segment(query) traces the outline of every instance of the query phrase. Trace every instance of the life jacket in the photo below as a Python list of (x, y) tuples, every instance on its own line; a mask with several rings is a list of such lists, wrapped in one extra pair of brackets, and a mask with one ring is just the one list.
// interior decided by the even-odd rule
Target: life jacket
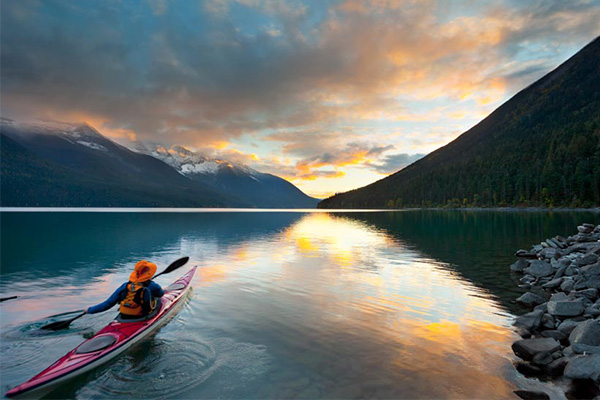
[(127, 293), (125, 299), (121, 301), (119, 310), (121, 314), (132, 316), (146, 316), (156, 307), (157, 301), (149, 294), (151, 298), (151, 302), (149, 303), (145, 301), (144, 296), (145, 291), (150, 291), (147, 287), (151, 281), (149, 281), (140, 283), (128, 282), (127, 287)]

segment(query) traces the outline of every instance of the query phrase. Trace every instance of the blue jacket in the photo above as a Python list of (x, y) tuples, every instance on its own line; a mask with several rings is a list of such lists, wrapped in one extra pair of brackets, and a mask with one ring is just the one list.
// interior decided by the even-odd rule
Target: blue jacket
[[(99, 313), (107, 310), (124, 300), (127, 295), (128, 290), (127, 286), (130, 282), (126, 282), (117, 289), (108, 299), (101, 303), (97, 305), (88, 308), (86, 313), (90, 314)], [(164, 291), (162, 289), (158, 284), (154, 282), (150, 282), (148, 287), (149, 291), (144, 291), (144, 301), (149, 302), (151, 301), (150, 295), (154, 298), (162, 297), (164, 295)]]

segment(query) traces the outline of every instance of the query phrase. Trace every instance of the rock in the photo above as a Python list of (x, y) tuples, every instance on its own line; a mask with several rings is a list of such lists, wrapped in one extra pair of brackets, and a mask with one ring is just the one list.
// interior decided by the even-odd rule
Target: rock
[(541, 251), (544, 247), (540, 244), (536, 245), (534, 245), (532, 249), (532, 251), (537, 253)]
[(526, 275), (521, 278), (520, 279), (519, 281), (523, 283), (530, 284), (534, 282), (537, 279), (530, 275)]
[(539, 328), (544, 311), (542, 310), (535, 310), (523, 315), (516, 318), (514, 325), (518, 328), (523, 328), (530, 332), (534, 332)]
[(545, 313), (542, 317), (541, 324), (545, 329), (553, 329), (556, 327), (554, 318), (549, 313)]
[(549, 338), (538, 338), (534, 339), (525, 339), (519, 340), (512, 344), (512, 348), (513, 352), (519, 357), (527, 361), (532, 360), (535, 355), (542, 352), (546, 352), (550, 354), (555, 351), (560, 349), (560, 344), (555, 339)]
[(546, 241), (545, 241), (550, 247), (558, 249), (559, 248), (558, 244), (553, 241), (550, 239), (546, 239)]
[(531, 308), (532, 308), (537, 305), (542, 304), (546, 301), (540, 296), (531, 292), (527, 292), (516, 299), (516, 302), (521, 305)]
[(550, 300), (553, 301), (564, 301), (569, 299), (569, 297), (564, 293), (559, 292), (551, 295)]
[(548, 313), (554, 316), (559, 317), (570, 317), (577, 316), (581, 315), (584, 311), (584, 307), (582, 301), (577, 300), (554, 301), (552, 300), (548, 302)]
[(595, 354), (591, 355), (580, 355), (572, 358), (565, 367), (564, 376), (571, 379), (591, 379), (597, 382), (600, 382), (600, 354)]
[(600, 276), (594, 276), (590, 278), (581, 283), (584, 288), (591, 288), (600, 289)]
[(569, 293), (573, 290), (575, 286), (575, 282), (571, 279), (566, 279), (561, 283), (560, 288), (563, 292)]
[(586, 252), (586, 256), (588, 254), (595, 254), (599, 256), (600, 256), (600, 245), (594, 245), (593, 247), (589, 247)]
[(585, 234), (588, 234), (592, 232), (593, 230), (594, 229), (586, 226), (584, 226), (582, 225), (577, 227), (578, 232)]
[(596, 226), (592, 224), (588, 223), (582, 223), (581, 225), (584, 227), (594, 230)]
[(516, 390), (513, 392), (519, 397), (522, 399), (527, 400), (550, 400), (550, 398), (546, 393), (538, 391)]
[(570, 296), (574, 296), (576, 298), (584, 297), (590, 300), (594, 300), (597, 298), (598, 294), (598, 289), (594, 288), (589, 288), (591, 289), (586, 289), (579, 291), (574, 291), (570, 293)]
[(515, 256), (520, 258), (537, 259), (537, 255), (536, 252), (527, 251), (522, 249), (520, 250), (518, 250), (515, 254)]
[(577, 260), (577, 266), (580, 267), (588, 265), (597, 263), (599, 259), (598, 255), (594, 253), (590, 253), (585, 255)]
[[(545, 289), (555, 289), (561, 285), (564, 280), (564, 278), (560, 277), (551, 280), (543, 285), (541, 286)], [(564, 267), (565, 269), (567, 268), (565, 267)]]
[(593, 307), (587, 307), (584, 311), (584, 316), (589, 316), (587, 317), (594, 318), (600, 316), (600, 309)]
[(580, 269), (580, 273), (585, 277), (589, 279), (593, 277), (600, 276), (600, 262), (599, 264), (598, 262), (593, 264), (584, 266)]
[(563, 357), (556, 359), (552, 362), (545, 368), (548, 373), (553, 376), (558, 376), (562, 375), (565, 368), (568, 363), (568, 359), (564, 357)]
[(560, 256), (560, 252), (556, 249), (552, 247), (548, 247), (544, 249), (539, 253), (540, 258), (541, 257), (547, 259), (557, 258)]
[(593, 346), (600, 346), (600, 320), (586, 320), (573, 329), (569, 336), (569, 340), (572, 346), (573, 345), (578, 343)]
[(581, 354), (600, 354), (600, 346), (593, 346), (577, 343), (571, 346), (574, 352), (574, 353)]
[(550, 264), (547, 262), (539, 260), (532, 260), (529, 265), (529, 267), (525, 269), (526, 273), (538, 278), (549, 276), (554, 274), (554, 271)]
[(525, 328), (521, 327), (517, 327), (516, 331), (523, 339), (527, 339), (531, 337), (532, 335), (530, 331)]
[(570, 265), (565, 269), (564, 274), (566, 276), (573, 276), (575, 273), (575, 271), (572, 265)]
[(529, 266), (529, 262), (524, 259), (520, 258), (517, 261), (510, 266), (510, 270), (514, 272), (522, 272)]
[(544, 374), (543, 370), (539, 367), (534, 365), (527, 362), (518, 362), (517, 361), (516, 366), (517, 371), (526, 376), (538, 376)]
[(557, 330), (544, 330), (546, 331), (542, 331), (541, 336), (546, 337), (552, 338), (558, 341), (561, 341), (567, 339), (567, 334)]
[(549, 352), (541, 352), (534, 355), (532, 361), (535, 365), (542, 366), (548, 365), (549, 364), (554, 360), (551, 353)]
[(567, 359), (574, 357), (576, 354), (572, 348), (573, 347), (569, 346), (567, 347), (566, 347), (562, 350), (564, 355)]
[(562, 333), (566, 335), (569, 335), (580, 323), (580, 322), (572, 320), (573, 319), (566, 319), (568, 320), (564, 320), (558, 327), (557, 330)]

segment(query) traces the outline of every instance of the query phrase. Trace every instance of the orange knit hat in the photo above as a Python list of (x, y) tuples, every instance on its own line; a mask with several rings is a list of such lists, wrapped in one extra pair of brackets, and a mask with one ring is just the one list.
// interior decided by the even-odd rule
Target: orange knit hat
[(140, 260), (135, 266), (134, 270), (131, 274), (129, 280), (134, 283), (139, 283), (147, 281), (151, 279), (154, 275), (156, 273), (157, 267), (154, 263), (149, 262), (145, 260)]

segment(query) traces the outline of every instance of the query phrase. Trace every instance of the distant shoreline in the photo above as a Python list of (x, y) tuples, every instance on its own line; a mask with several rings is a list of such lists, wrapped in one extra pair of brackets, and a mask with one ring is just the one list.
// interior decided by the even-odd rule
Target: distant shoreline
[(486, 211), (509, 212), (585, 212), (600, 213), (600, 207), (590, 208), (553, 208), (531, 207), (522, 208), (518, 207), (493, 207), (488, 208), (480, 207), (450, 208), (435, 207), (429, 208), (376, 209), (337, 209), (309, 208), (311, 209), (300, 208), (296, 209), (292, 208), (287, 209), (269, 208), (168, 208), (152, 207), (148, 208), (140, 207), (0, 207), (0, 212), (113, 212), (117, 213), (132, 212), (180, 213), (227, 212), (284, 212), (288, 213), (295, 212), (303, 213), (308, 212), (325, 213), (332, 212), (353, 213), (366, 212), (399, 212), (425, 210), (434, 211), (471, 211), (475, 212)]

